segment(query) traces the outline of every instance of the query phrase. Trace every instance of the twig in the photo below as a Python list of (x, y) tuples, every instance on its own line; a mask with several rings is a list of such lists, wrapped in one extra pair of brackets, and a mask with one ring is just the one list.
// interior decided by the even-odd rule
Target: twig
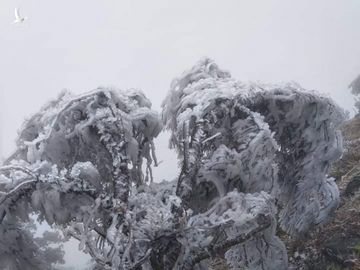
[(223, 135), (221, 134), (223, 133), (219, 132), (217, 133), (212, 136), (208, 138), (203, 141), (202, 140), (202, 144), (203, 144), (211, 140), (216, 138), (217, 137)]
[[(240, 234), (238, 237), (224, 241), (223, 243), (217, 244), (210, 246), (208, 246), (206, 250), (201, 251), (197, 251), (197, 253), (190, 263), (189, 266), (193, 267), (196, 264), (202, 261), (202, 260), (210, 258), (212, 255), (217, 254), (224, 254), (227, 250), (236, 245), (243, 243), (247, 241), (258, 234), (259, 233), (270, 227), (271, 223), (271, 218), (268, 216), (262, 215), (258, 215), (257, 219), (259, 226), (253, 230), (249, 233), (245, 234)], [(191, 269), (193, 268), (188, 268)]]

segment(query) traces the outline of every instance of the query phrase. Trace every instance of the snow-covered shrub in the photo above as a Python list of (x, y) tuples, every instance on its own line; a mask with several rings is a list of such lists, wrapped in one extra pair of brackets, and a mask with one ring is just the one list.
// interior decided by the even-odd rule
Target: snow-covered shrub
[(358, 113), (360, 112), (360, 101), (359, 97), (360, 91), (360, 75), (358, 75), (351, 83), (349, 86), (350, 90), (351, 88), (351, 92), (355, 97), (355, 106), (357, 110), (357, 114)]

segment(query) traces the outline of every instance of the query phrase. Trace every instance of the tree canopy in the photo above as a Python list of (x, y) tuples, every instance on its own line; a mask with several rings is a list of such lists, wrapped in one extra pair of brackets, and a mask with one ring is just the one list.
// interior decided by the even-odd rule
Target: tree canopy
[[(205, 58), (174, 80), (164, 101), (161, 116), (151, 109), (151, 103), (141, 91), (100, 88), (80, 96), (64, 92), (25, 122), (17, 140), (17, 150), (0, 168), (0, 232), (7, 238), (16, 239), (8, 230), (9, 222), (19, 227), (28, 219), (29, 215), (36, 213), (39, 220), (62, 227), (66, 234), (80, 240), (80, 248), (94, 259), (94, 269), (208, 269), (216, 258), (222, 258), (230, 269), (288, 269), (286, 248), (276, 234), (278, 223), (283, 230), (294, 236), (302, 235), (327, 219), (339, 203), (338, 189), (333, 179), (327, 176), (330, 165), (342, 155), (342, 138), (338, 128), (344, 117), (342, 110), (329, 98), (305, 89), (294, 83), (279, 85), (239, 82), (210, 59)], [(152, 166), (158, 166), (153, 140), (164, 128), (171, 131), (170, 145), (177, 151), (181, 168), (180, 175), (175, 180), (158, 183), (152, 176)], [(6, 256), (0, 240), (0, 259), (15, 269), (21, 269), (23, 263)], [(21, 245), (12, 244), (17, 255), (23, 257), (25, 242)], [(37, 269), (49, 269), (43, 265)]]

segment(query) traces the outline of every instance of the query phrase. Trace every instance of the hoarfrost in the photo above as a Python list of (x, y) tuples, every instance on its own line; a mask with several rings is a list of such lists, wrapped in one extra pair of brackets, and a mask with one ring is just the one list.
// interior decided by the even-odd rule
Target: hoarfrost
[[(338, 190), (333, 180), (327, 177), (329, 166), (342, 154), (342, 137), (338, 130), (344, 114), (329, 98), (304, 89), (296, 84), (272, 85), (238, 82), (209, 59), (204, 59), (172, 82), (170, 91), (163, 104), (162, 121), (157, 113), (151, 110), (151, 103), (140, 90), (122, 91), (103, 87), (77, 97), (65, 92), (25, 122), (17, 141), (17, 150), (0, 168), (0, 234), (14, 246), (14, 252), (20, 252), (16, 242), (17, 233), (6, 229), (14, 225), (19, 233), (31, 213), (38, 213), (38, 219), (63, 228), (67, 236), (79, 240), (79, 248), (91, 255), (98, 269), (209, 269), (214, 258), (224, 258), (229, 269), (287, 269), (287, 256), (285, 247), (276, 235), (277, 222), (290, 235), (300, 235), (326, 220), (338, 204)], [(170, 144), (178, 152), (182, 171), (175, 181), (153, 183), (152, 166), (158, 166), (153, 139), (161, 132), (163, 125), (172, 132)], [(12, 256), (5, 260), (5, 251), (0, 244), (0, 260), (11, 267), (15, 262)], [(36, 269), (49, 269), (42, 264)]]

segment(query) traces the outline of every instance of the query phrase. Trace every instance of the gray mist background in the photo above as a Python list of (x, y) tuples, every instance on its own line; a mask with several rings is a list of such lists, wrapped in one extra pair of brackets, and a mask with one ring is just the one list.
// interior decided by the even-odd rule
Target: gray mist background
[[(351, 112), (354, 101), (347, 86), (360, 72), (360, 0), (303, 0), (299, 1), (277, 0), (250, 1), (232, 0), (217, 1), (213, 0), (142, 0), (0, 0), (0, 158), (8, 156), (14, 150), (14, 140), (24, 118), (34, 113), (47, 101), (55, 97), (64, 87), (77, 94), (91, 90), (99, 86), (114, 86), (122, 89), (139, 88), (152, 100), (154, 109), (159, 110), (172, 79), (204, 56), (213, 57), (221, 67), (231, 71), (233, 77), (242, 80), (260, 80), (265, 82), (298, 81), (303, 87), (329, 94), (337, 103)], [(167, 147), (167, 133), (160, 136), (157, 142), (158, 159), (165, 161), (155, 171), (156, 180), (175, 178), (177, 174), (176, 157)], [(15, 7), (20, 7), (22, 15), (30, 17), (23, 25), (13, 25)], [(83, 264), (80, 257), (67, 255), (68, 263), (78, 267)]]

